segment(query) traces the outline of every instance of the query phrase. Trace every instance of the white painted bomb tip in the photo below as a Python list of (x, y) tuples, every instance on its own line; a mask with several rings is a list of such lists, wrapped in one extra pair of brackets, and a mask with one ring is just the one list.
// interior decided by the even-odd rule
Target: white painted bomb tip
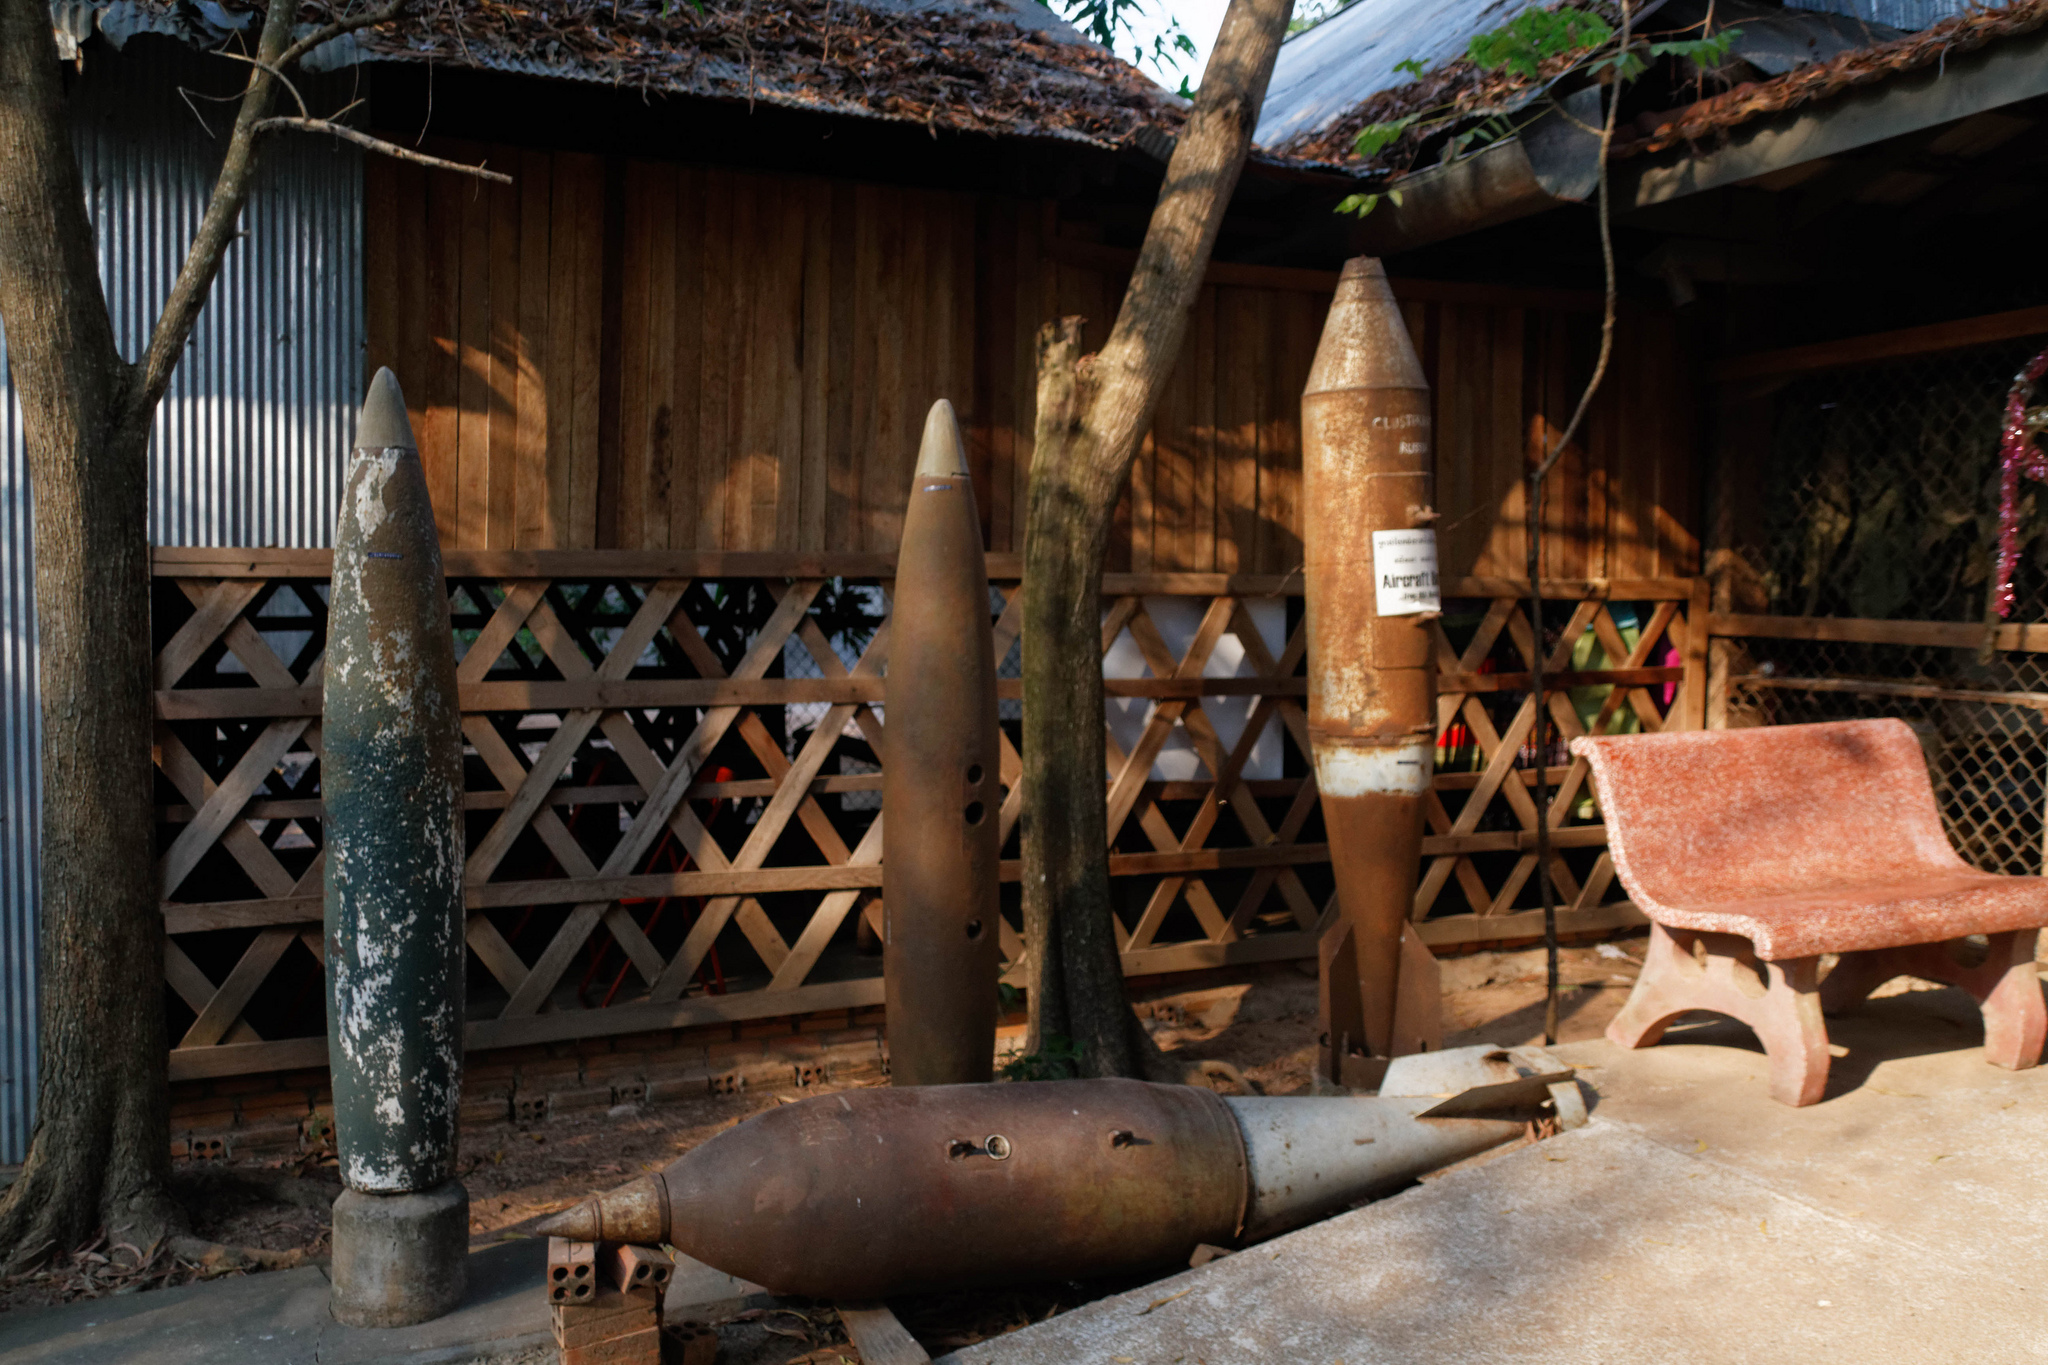
[(1428, 383), (1383, 268), (1376, 258), (1359, 257), (1345, 263), (1317, 349), (1304, 395), (1355, 389), (1425, 389)]
[(417, 451), (418, 447), (411, 428), (401, 389), (395, 376), (389, 368), (380, 368), (372, 381), (360, 412), (354, 443), (354, 449), (371, 450), (402, 448)]
[(944, 477), (964, 476), (969, 472), (960, 430), (954, 410), (949, 401), (941, 399), (934, 403), (927, 416), (914, 475), (919, 476)]

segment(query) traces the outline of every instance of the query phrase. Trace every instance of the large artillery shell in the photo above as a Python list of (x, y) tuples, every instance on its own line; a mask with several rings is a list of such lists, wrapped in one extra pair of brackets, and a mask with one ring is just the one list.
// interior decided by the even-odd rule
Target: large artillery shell
[(1341, 913), (1334, 935), (1349, 935), (1358, 984), (1354, 1017), (1325, 1018), (1324, 1075), (1341, 1077), (1341, 1053), (1353, 1049), (1383, 1058), (1392, 1051), (1401, 936), (1416, 892), (1423, 798), (1433, 764), (1434, 682), (1429, 628), (1417, 614), (1381, 614), (1379, 597), (1393, 566), (1377, 563), (1374, 532), (1413, 532), (1426, 525), (1431, 481), (1430, 396), (1422, 369), (1379, 261), (1360, 257), (1345, 264), (1303, 397), (1304, 565), (1309, 656), (1309, 729)]
[(885, 989), (891, 1076), (897, 1086), (986, 1082), (992, 1075), (999, 964), (998, 905), (998, 817), (1000, 806), (994, 659), (990, 647), (988, 583), (978, 515), (952, 405), (941, 399), (930, 409), (911, 490), (898, 559), (888, 645), (884, 787)]
[(751, 1118), (690, 1152), (658, 1174), (644, 1176), (547, 1220), (538, 1231), (559, 1238), (667, 1244), (709, 1265), (782, 1293), (846, 1299), (879, 1298), (912, 1291), (1128, 1273), (1182, 1266), (1197, 1246), (1261, 1238), (1327, 1215), (1522, 1134), (1528, 1120), (1555, 1112), (1549, 1086), (1570, 1074), (1554, 1066), (1544, 1075), (1477, 1072), (1487, 1091), (1449, 1117), (1428, 1117), (1440, 1098), (1222, 1098), (1204, 1089), (1115, 1080), (857, 1090), (805, 1099)]
[(377, 1193), (424, 1191), (453, 1178), (464, 1022), (463, 834), (460, 729), (450, 618), (431, 503), (398, 386), (389, 370), (379, 370), (365, 403), (347, 473), (335, 543), (324, 671), (321, 772), (324, 811), (326, 974), (329, 996), (329, 1048), (341, 1177), (352, 1189)]

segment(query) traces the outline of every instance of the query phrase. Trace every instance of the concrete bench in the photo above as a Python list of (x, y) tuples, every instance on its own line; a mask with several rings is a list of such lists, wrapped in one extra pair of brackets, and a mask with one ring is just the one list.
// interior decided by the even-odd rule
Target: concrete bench
[[(1988, 1061), (2019, 1070), (2040, 1061), (2048, 1019), (2034, 962), (2036, 931), (2048, 923), (2048, 878), (1989, 875), (1961, 861), (1944, 835), (1920, 744), (1904, 722), (1888, 719), (1574, 740), (1570, 748), (1589, 762), (1608, 830), (1610, 853), (1622, 883), (1652, 924), (1648, 954), (1637, 985), (1607, 1035), (1624, 1048), (1653, 1045), (1677, 1016), (1694, 1009), (1727, 1014), (1754, 1028), (1768, 1054), (1772, 1097), (1792, 1106), (1812, 1104), (1822, 1097), (1831, 1060), (1823, 1015), (1855, 1007), (1879, 985), (1902, 975), (1962, 986), (1982, 1005)], [(1822, 954), (1840, 954), (1837, 965), (1821, 980)]]

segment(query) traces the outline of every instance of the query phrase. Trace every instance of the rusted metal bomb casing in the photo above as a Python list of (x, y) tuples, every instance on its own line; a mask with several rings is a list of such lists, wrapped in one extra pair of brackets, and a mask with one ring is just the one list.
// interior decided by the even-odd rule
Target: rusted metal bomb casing
[[(1183, 1265), (1199, 1244), (1230, 1245), (1294, 1228), (1521, 1135), (1530, 1119), (1543, 1116), (1559, 1074), (1514, 1078), (1472, 1105), (1439, 1097), (1225, 1098), (1200, 1088), (1115, 1080), (857, 1090), (805, 1099), (755, 1116), (696, 1148), (658, 1174), (641, 1177), (540, 1224), (544, 1235), (590, 1241), (669, 1244), (702, 1262), (780, 1293), (844, 1299), (880, 1298), (904, 1292), (1104, 1275)], [(1456, 1107), (1453, 1116), (1425, 1117), (1431, 1110)]]
[(669, 1244), (700, 1261), (775, 1291), (843, 1299), (875, 1298), (916, 1289), (1068, 1278), (1184, 1263), (1198, 1244), (1232, 1239), (1243, 1220), (1247, 1170), (1242, 1138), (1222, 1098), (1203, 1089), (1114, 1080), (858, 1090), (808, 1099), (754, 1116), (688, 1153), (665, 1170), (550, 1219), (544, 1229), (586, 1228), (593, 1239)]
[(999, 783), (995, 667), (990, 645), (988, 583), (980, 527), (960, 434), (951, 405), (942, 399), (929, 412), (905, 516), (887, 645), (884, 821), (885, 993), (892, 1083), (901, 1086), (969, 1083), (991, 1079), (997, 1016)]
[(333, 559), (323, 683), (321, 774), (325, 843), (324, 893), (330, 1058), (341, 1178), (353, 1190), (382, 1194), (426, 1191), (454, 1178), (464, 1029), (463, 791), (460, 722), (450, 616), (430, 498), (398, 385), (388, 369), (378, 371), (365, 402), (345, 481)]
[(1303, 397), (1304, 561), (1309, 658), (1309, 727), (1341, 914), (1333, 935), (1349, 935), (1351, 952), (1325, 953), (1325, 972), (1348, 957), (1355, 963), (1356, 991), (1326, 988), (1322, 1075), (1341, 1081), (1344, 1055), (1358, 1051), (1384, 1058), (1396, 1051), (1395, 1001), (1402, 960), (1401, 941), (1416, 889), (1424, 796), (1433, 767), (1434, 673), (1429, 626), (1438, 599), (1431, 498), (1430, 394), (1421, 366), (1379, 261), (1361, 257), (1345, 264)]

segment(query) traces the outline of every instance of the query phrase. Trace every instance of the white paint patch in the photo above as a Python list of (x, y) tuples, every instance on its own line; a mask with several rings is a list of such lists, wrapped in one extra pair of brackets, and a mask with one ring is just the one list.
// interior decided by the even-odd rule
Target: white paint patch
[(359, 451), (354, 454), (363, 471), (354, 489), (355, 514), (359, 532), (366, 540), (380, 525), (385, 516), (384, 491), (386, 485), (395, 473), (402, 453), (398, 448)]
[(1376, 794), (1419, 796), (1429, 789), (1433, 768), (1433, 747), (1425, 741), (1415, 741), (1397, 746), (1321, 741), (1315, 745), (1317, 788), (1327, 796), (1342, 797)]

